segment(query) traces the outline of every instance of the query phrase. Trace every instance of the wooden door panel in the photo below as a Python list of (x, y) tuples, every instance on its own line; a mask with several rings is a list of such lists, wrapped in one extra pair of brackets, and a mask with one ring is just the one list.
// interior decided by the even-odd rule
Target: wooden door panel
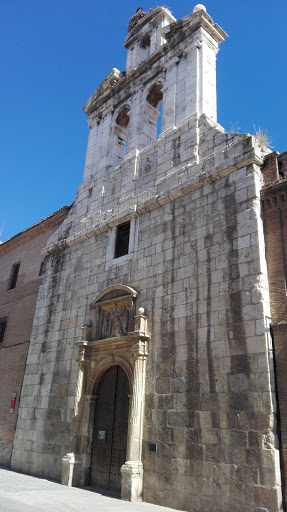
[[(112, 438), (114, 415), (114, 408), (116, 387), (117, 371), (117, 367), (115, 365), (105, 372), (99, 384), (97, 394), (95, 418), (94, 429), (92, 455), (92, 464), (90, 480), (90, 485), (100, 489), (108, 490), (109, 486), (109, 475), (112, 444)], [(101, 432), (105, 432), (105, 439), (99, 439)]]
[(114, 366), (105, 372), (99, 384), (97, 394), (95, 418), (94, 429), (92, 455), (92, 463), (90, 479), (90, 485), (99, 489), (108, 490), (119, 494), (121, 490), (121, 477), (120, 468), (125, 461), (126, 453), (129, 400), (128, 396), (130, 391), (128, 379), (123, 369), (118, 366)]
[(113, 434), (110, 475), (110, 490), (114, 492), (120, 492), (121, 488), (121, 476), (120, 469), (126, 459), (127, 431), (128, 426), (129, 390), (129, 383), (126, 374), (120, 366), (118, 370), (116, 395), (115, 400), (115, 410)]

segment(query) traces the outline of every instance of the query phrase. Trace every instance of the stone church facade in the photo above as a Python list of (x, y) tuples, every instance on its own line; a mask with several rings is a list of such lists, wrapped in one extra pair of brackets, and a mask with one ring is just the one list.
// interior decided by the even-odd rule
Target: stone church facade
[[(253, 136), (226, 133), (216, 120), (216, 53), (227, 35), (212, 19), (201, 4), (190, 15), (177, 21), (166, 8), (156, 7), (145, 14), (140, 8), (130, 21), (125, 46), (127, 50), (127, 72), (113, 69), (84, 106), (89, 118), (89, 138), (84, 178), (67, 218), (51, 237), (45, 249), (44, 271), (38, 299), (22, 391), (11, 465), (12, 469), (60, 480), (67, 485), (86, 485), (121, 494), (123, 499), (148, 501), (186, 511), (275, 512), (282, 507), (280, 461), (276, 429), (276, 401), (273, 357), (270, 329), (271, 316), (260, 193), (263, 183), (261, 168), (266, 153)], [(162, 102), (162, 130), (157, 139), (157, 121)]]

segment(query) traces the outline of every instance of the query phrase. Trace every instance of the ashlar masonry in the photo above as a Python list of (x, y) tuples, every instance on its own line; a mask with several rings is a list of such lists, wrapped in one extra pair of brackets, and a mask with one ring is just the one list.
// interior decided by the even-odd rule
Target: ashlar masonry
[[(113, 69), (85, 105), (83, 110), (89, 115), (89, 137), (84, 178), (68, 217), (51, 237), (45, 249), (45, 269), (37, 303), (12, 458), (12, 469), (57, 479), (68, 485), (87, 485), (119, 493), (126, 500), (143, 500), (187, 511), (274, 512), (281, 509), (281, 475), (276, 437), (273, 359), (269, 349), (270, 308), (260, 196), (264, 152), (253, 136), (226, 133), (216, 121), (216, 53), (227, 35), (212, 19), (201, 4), (190, 15), (177, 21), (167, 8), (157, 7), (145, 13), (140, 8), (130, 22), (126, 40), (127, 62), (126, 72)], [(162, 102), (162, 130), (157, 139), (157, 120)], [(40, 376), (36, 384), (30, 377), (35, 374)]]

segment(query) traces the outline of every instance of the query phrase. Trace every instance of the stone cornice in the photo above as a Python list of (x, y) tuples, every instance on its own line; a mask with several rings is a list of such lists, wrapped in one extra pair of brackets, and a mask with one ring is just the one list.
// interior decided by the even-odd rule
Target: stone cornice
[(141, 28), (148, 24), (155, 24), (160, 21), (162, 17), (169, 19), (170, 23), (176, 22), (176, 20), (168, 9), (164, 7), (155, 7), (149, 11), (143, 16), (139, 19), (134, 28), (132, 28), (125, 39), (124, 48), (128, 48), (134, 43), (137, 38), (139, 32), (140, 32)]
[(100, 97), (103, 103), (103, 99), (107, 93), (109, 93), (114, 90), (115, 87), (124, 75), (124, 73), (115, 68), (114, 67), (111, 71), (89, 99), (82, 108), (87, 113), (91, 113), (90, 110), (91, 105), (95, 103)]
[(195, 32), (199, 27), (203, 27), (215, 40), (219, 44), (225, 40), (229, 35), (217, 24), (213, 22), (213, 20), (208, 13), (202, 10), (195, 13), (191, 14), (164, 28), (162, 31), (163, 36), (169, 41), (172, 39), (176, 40), (178, 42), (179, 39), (182, 40), (182, 37), (188, 35), (192, 32)]
[(82, 340), (74, 343), (79, 349), (80, 355), (77, 360), (80, 362), (85, 363), (89, 361), (91, 352), (99, 352), (111, 351), (128, 348), (132, 349), (134, 355), (138, 353), (139, 356), (142, 355), (142, 344), (150, 340), (151, 336), (151, 332), (141, 331), (128, 332), (126, 336), (108, 338), (100, 340), (96, 340), (88, 341)]

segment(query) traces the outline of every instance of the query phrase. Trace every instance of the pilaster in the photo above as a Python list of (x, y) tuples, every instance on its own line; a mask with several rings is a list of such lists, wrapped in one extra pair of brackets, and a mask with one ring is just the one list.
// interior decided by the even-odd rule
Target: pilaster
[[(144, 408), (145, 387), (146, 373), (146, 361), (148, 353), (148, 347), (147, 340), (142, 340), (140, 336), (138, 341), (134, 346), (132, 350), (134, 360), (133, 389), (130, 403), (130, 407), (128, 431), (127, 456), (127, 460), (121, 469), (122, 477), (122, 489), (121, 498), (127, 501), (142, 501), (143, 474), (142, 455), (142, 440), (143, 430)], [(143, 309), (139, 308), (139, 313), (136, 317), (136, 321), (139, 334), (145, 332), (146, 328), (145, 326), (147, 319), (143, 314)]]
[(175, 118), (176, 114), (177, 73), (177, 65), (179, 62), (179, 58), (175, 57), (165, 65), (165, 69), (166, 75), (165, 85), (162, 90), (164, 97), (162, 116), (162, 126), (161, 137), (166, 132), (174, 128), (176, 124)]

